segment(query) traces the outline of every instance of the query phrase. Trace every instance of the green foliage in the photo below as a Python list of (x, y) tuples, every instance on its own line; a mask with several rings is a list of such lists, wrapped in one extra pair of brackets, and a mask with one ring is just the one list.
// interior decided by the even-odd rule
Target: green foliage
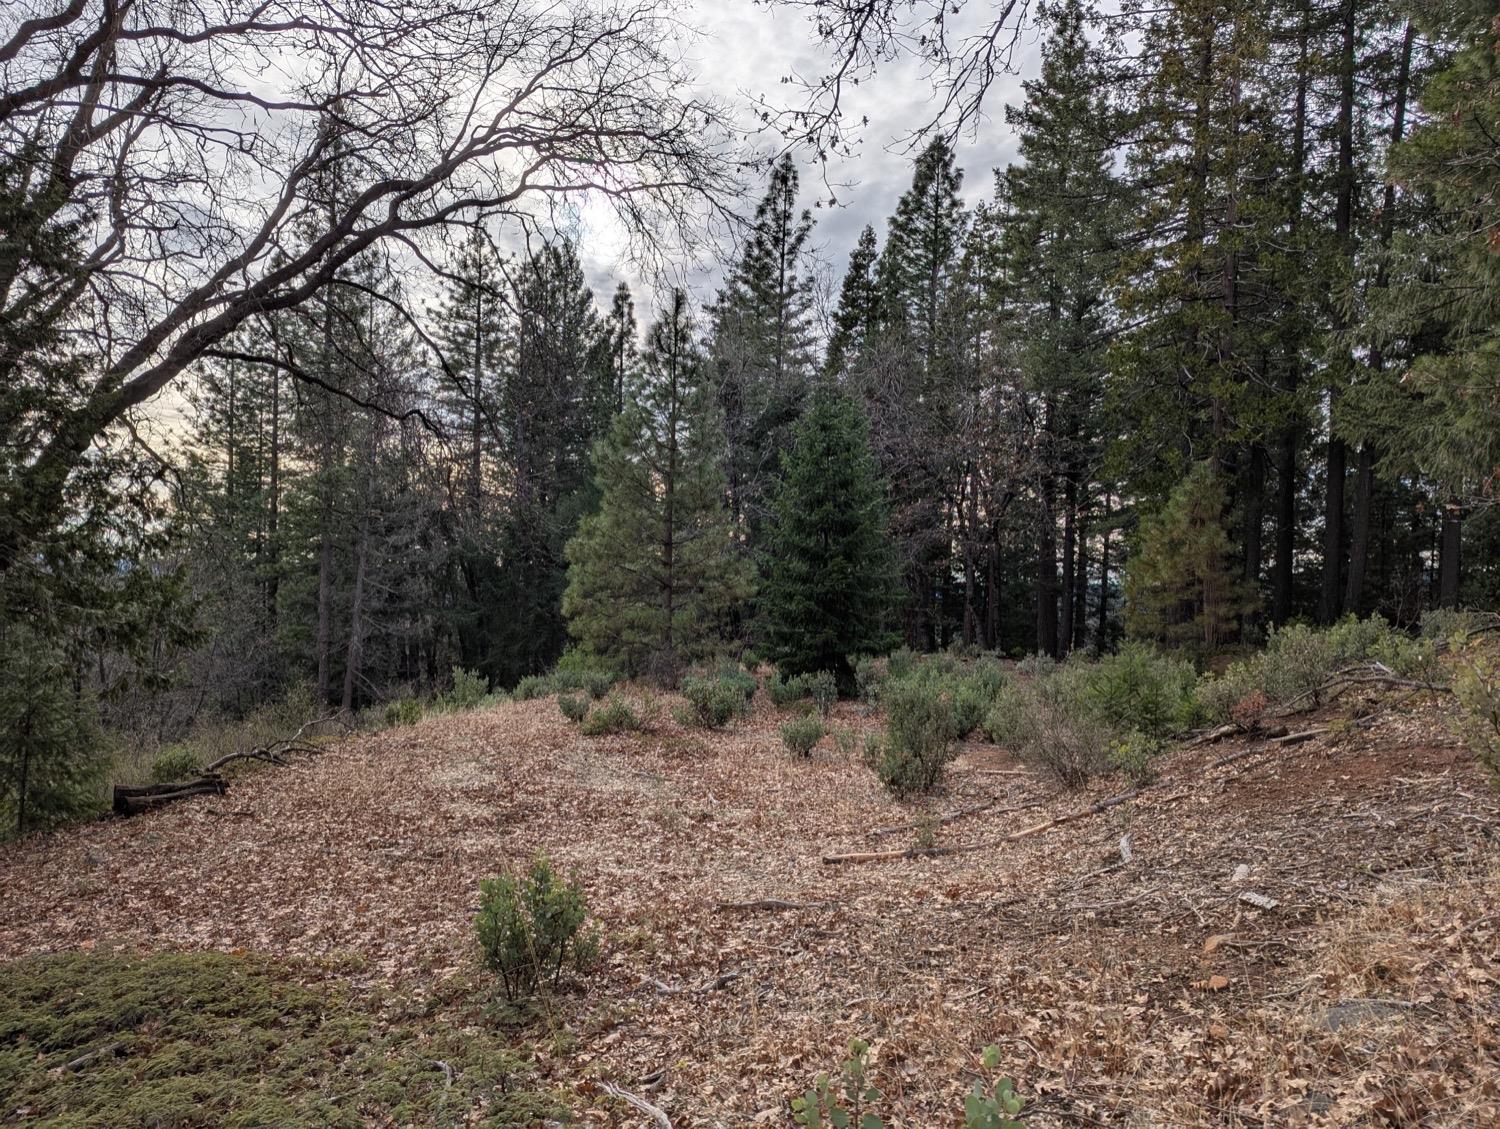
[(964, 1101), (964, 1129), (1026, 1129), (1017, 1118), (1025, 1103), (1016, 1093), (1013, 1080), (1007, 1077), (995, 1078), (994, 1073), (998, 1067), (1000, 1052), (996, 1045), (988, 1045), (981, 1051), (981, 1061), (985, 1074), (984, 1079), (976, 1082)]
[(834, 726), (829, 729), (841, 757), (847, 761), (853, 759), (857, 746), (857, 737), (854, 730), (843, 726)]
[(1025, 734), (1024, 725), (1026, 716), (1034, 700), (1032, 691), (1012, 683), (998, 690), (982, 724), (986, 739), (992, 743), (1014, 750)]
[(1298, 623), (1273, 630), (1263, 651), (1250, 658), (1230, 665), (1221, 676), (1202, 679), (1198, 689), (1198, 701), (1208, 718), (1219, 723), (1230, 719), (1236, 705), (1257, 693), (1263, 693), (1271, 706), (1281, 708), (1294, 705), (1313, 709), (1321, 705), (1323, 685), (1342, 668), (1356, 662), (1379, 661), (1401, 676), (1431, 677), (1436, 659), (1436, 647), (1433, 639), (1414, 639), (1397, 631), (1376, 616), (1364, 621), (1349, 617), (1330, 628), (1320, 628)]
[(1231, 546), (1221, 518), (1225, 508), (1224, 486), (1209, 461), (1195, 464), (1172, 492), (1163, 510), (1142, 520), (1138, 544), (1126, 567), (1126, 626), (1136, 636), (1177, 644), (1198, 644), (1211, 649), (1227, 639), (1238, 616), (1252, 609), (1253, 603), (1243, 584), (1236, 580), (1229, 564)]
[(16, 834), (101, 811), (106, 760), (100, 755), (100, 740), (89, 693), (75, 689), (74, 672), (63, 655), (19, 627), (0, 632), (0, 835)]
[(580, 695), (560, 694), (557, 700), (560, 711), (566, 719), (576, 724), (582, 723), (589, 711), (589, 699)]
[(828, 718), (839, 696), (839, 688), (836, 675), (832, 671), (822, 670), (805, 676), (808, 694), (823, 719)]
[[(0, 966), (0, 1093), (5, 1093), (6, 1116), (23, 1107), (31, 1112), (23, 1120), (60, 1129), (214, 1126), (238, 1129), (275, 1125), (284, 1129), (354, 1129), (370, 1123), (413, 1125), (478, 1123), (501, 1129), (520, 1129), (563, 1115), (557, 1099), (537, 1090), (534, 1070), (477, 1012), (463, 989), (427, 994), (421, 999), (361, 993), (324, 965), (212, 952), (153, 953), (67, 952), (25, 957)], [(77, 1070), (63, 1070), (64, 1064), (111, 1047)], [(448, 1064), (451, 1075), (433, 1066), (434, 1060)]]
[(1112, 767), (1125, 774), (1132, 783), (1138, 785), (1148, 784), (1153, 777), (1152, 762), (1162, 749), (1162, 743), (1159, 739), (1133, 729), (1123, 737), (1115, 741), (1109, 752), (1109, 762)]
[(581, 731), (585, 736), (598, 736), (637, 731), (642, 728), (642, 720), (619, 695), (612, 695), (606, 704), (596, 706), (582, 722)]
[(548, 676), (532, 675), (521, 678), (512, 691), (513, 699), (519, 701), (528, 701), (550, 696), (554, 691), (554, 684), (552, 678)]
[(1420, 637), (1440, 643), (1448, 643), (1465, 640), (1472, 633), (1485, 624), (1487, 617), (1482, 613), (1468, 609), (1434, 608), (1424, 611), (1420, 624)]
[(477, 672), (455, 666), (452, 671), (452, 684), (450, 690), (442, 697), (442, 704), (447, 709), (457, 711), (472, 709), (483, 703), (489, 692), (488, 680)]
[(721, 729), (735, 718), (744, 714), (747, 707), (747, 699), (742, 686), (737, 680), (718, 677), (690, 677), (683, 680), (679, 689), (689, 705), (679, 713), (679, 719), (683, 724), (712, 729)]
[(861, 656), (855, 663), (855, 678), (856, 692), (861, 701), (872, 706), (878, 702), (880, 690), (888, 675), (888, 665), (886, 661), (872, 656)]
[(909, 795), (931, 791), (940, 780), (944, 769), (954, 756), (954, 733), (956, 726), (953, 696), (939, 679), (909, 677), (895, 680), (886, 685), (882, 698), (887, 714), (886, 740), (880, 750), (876, 771), (883, 784), (896, 795)]
[(1016, 670), (1019, 674), (1035, 678), (1043, 678), (1048, 677), (1055, 673), (1059, 665), (1057, 660), (1048, 655), (1037, 653), (1025, 655), (1017, 664)]
[(811, 1088), (791, 1102), (794, 1122), (809, 1129), (884, 1129), (885, 1122), (869, 1108), (871, 1104), (880, 1101), (883, 1095), (869, 1080), (869, 1043), (857, 1038), (850, 1041), (848, 1058), (841, 1064), (839, 1080), (835, 1082), (825, 1074), (819, 1075)]
[(163, 749), (153, 760), (151, 767), (151, 782), (156, 783), (164, 783), (184, 781), (196, 778), (201, 774), (201, 763), (196, 752), (184, 745), (174, 745)]
[(402, 698), (387, 704), (384, 713), (386, 725), (393, 727), (415, 724), (422, 719), (424, 711), (421, 702), (414, 698)]
[(567, 548), (568, 582), (562, 602), (570, 633), (583, 647), (631, 675), (644, 674), (670, 686), (685, 664), (720, 647), (731, 610), (748, 598), (753, 588), (752, 569), (735, 547), (725, 506), (724, 443), (721, 421), (689, 315), (687, 295), (678, 290), (649, 333), (642, 379), (593, 455), (595, 476), (601, 496), (600, 510), (583, 518)]
[(1161, 738), (1180, 734), (1191, 728), (1200, 719), (1196, 691), (1197, 675), (1191, 663), (1165, 655), (1151, 647), (1139, 644), (1127, 644), (1120, 652), (1084, 666), (1080, 696), (1083, 707), (1118, 731), (1136, 730), (1152, 737)]
[(1014, 750), (1019, 756), (1051, 773), (1065, 788), (1080, 788), (1106, 767), (1113, 733), (1107, 724), (1080, 707), (1076, 688), (1057, 678), (1048, 682), (1035, 696), (1023, 719), (1020, 738)]
[(758, 687), (757, 678), (737, 663), (727, 662), (718, 666), (711, 672), (711, 676), (724, 684), (732, 687), (739, 692), (747, 703), (752, 699)]
[(887, 538), (885, 492), (870, 445), (867, 419), (856, 402), (830, 387), (819, 386), (796, 430), (793, 446), (784, 459), (771, 503), (772, 520), (764, 566), (766, 576), (759, 607), (763, 650), (783, 675), (832, 671), (844, 692), (854, 692), (854, 656), (883, 650), (889, 644), (896, 587), (895, 558)]
[(766, 687), (768, 695), (773, 705), (780, 709), (785, 709), (806, 699), (809, 693), (806, 675), (785, 675), (778, 671), (767, 680)]
[(485, 967), (500, 975), (507, 998), (514, 1000), (549, 982), (555, 989), (566, 966), (584, 972), (597, 957), (599, 944), (596, 934), (585, 929), (588, 914), (583, 891), (576, 875), (569, 881), (559, 880), (546, 856), (538, 853), (524, 876), (482, 880), (480, 884), (481, 905), (474, 923)]
[(825, 725), (818, 717), (810, 715), (788, 721), (779, 729), (784, 744), (789, 752), (798, 757), (807, 757), (811, 755), (812, 750), (827, 732)]
[(1469, 647), (1456, 666), (1452, 687), (1460, 708), (1455, 728), (1472, 752), (1500, 778), (1500, 667), (1493, 658), (1476, 647)]

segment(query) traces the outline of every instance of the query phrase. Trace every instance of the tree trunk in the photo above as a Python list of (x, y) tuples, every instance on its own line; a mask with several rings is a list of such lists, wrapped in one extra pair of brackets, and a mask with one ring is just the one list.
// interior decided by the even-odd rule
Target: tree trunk
[(1457, 608), (1459, 603), (1461, 571), (1462, 527), (1464, 518), (1463, 507), (1456, 501), (1449, 501), (1443, 509), (1439, 558), (1440, 564), (1438, 591), (1438, 606), (1442, 608)]
[(1366, 442), (1361, 444), (1358, 452), (1353, 511), (1350, 529), (1348, 575), (1343, 603), (1346, 610), (1356, 615), (1363, 615), (1364, 588), (1369, 552), (1372, 512), (1375, 488), (1374, 479), (1374, 466), (1376, 455), (1373, 444)]
[(1076, 489), (1073, 479), (1070, 474), (1065, 484), (1064, 525), (1062, 556), (1063, 571), (1060, 592), (1061, 599), (1060, 620), (1057, 630), (1057, 657), (1064, 657), (1071, 646), (1074, 626), (1075, 552), (1076, 524)]
[(1096, 650), (1102, 654), (1108, 642), (1107, 625), (1109, 594), (1110, 560), (1110, 540), (1111, 530), (1109, 525), (1111, 494), (1107, 489), (1104, 496), (1104, 525), (1101, 538), (1100, 577), (1100, 590), (1097, 611), (1097, 627)]

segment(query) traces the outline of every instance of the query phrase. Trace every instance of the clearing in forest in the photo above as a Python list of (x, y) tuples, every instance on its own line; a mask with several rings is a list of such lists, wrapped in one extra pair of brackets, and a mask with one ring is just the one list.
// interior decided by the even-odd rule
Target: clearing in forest
[[(472, 924), (480, 878), (518, 869), (538, 849), (580, 876), (606, 940), (600, 969), (543, 1002), (508, 1038), (527, 1049), (536, 1085), (555, 1093), (585, 1125), (641, 1125), (645, 1116), (604, 1093), (606, 1081), (651, 1101), (678, 1126), (789, 1126), (788, 1099), (839, 1062), (851, 1037), (869, 1038), (888, 1126), (950, 1126), (991, 1042), (1027, 1100), (1027, 1125), (1487, 1125), (1500, 1118), (1498, 793), (1424, 702), (1293, 745), (1237, 738), (1164, 756), (1160, 784), (1127, 803), (1012, 843), (990, 841), (1109, 796), (1120, 782), (1067, 792), (991, 745), (967, 745), (941, 794), (922, 806), (893, 802), (865, 766), (822, 744), (808, 761), (788, 757), (762, 691), (749, 717), (722, 733), (691, 732), (664, 718), (649, 732), (584, 739), (549, 700), (516, 702), (341, 741), (290, 768), (244, 773), (225, 797), (199, 797), (135, 819), (97, 822), (0, 848), (0, 960), (56, 951), (195, 951), (305, 959), (369, 998), (433, 1001), (432, 1020), (494, 1038), (496, 1006), (452, 1010), (495, 991), (475, 960)], [(488, 1062), (414, 1050), (406, 1086), (464, 1095), (469, 1108), (415, 1106), (408, 1119), (454, 1125), (496, 1116), (496, 1091), (463, 1076)], [(936, 857), (828, 865), (824, 855), (908, 848), (920, 840), (979, 849)], [(326, 1098), (354, 1120), (388, 1125), (368, 1078)], [(878, 724), (860, 705), (840, 704), (837, 719), (859, 729)]]

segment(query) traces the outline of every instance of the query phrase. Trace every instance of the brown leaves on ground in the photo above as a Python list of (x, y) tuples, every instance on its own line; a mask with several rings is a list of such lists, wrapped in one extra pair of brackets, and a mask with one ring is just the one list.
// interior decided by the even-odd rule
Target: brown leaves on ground
[[(663, 719), (651, 733), (585, 740), (548, 699), (447, 717), (345, 742), (308, 762), (242, 776), (228, 796), (196, 799), (136, 820), (104, 822), (13, 845), (0, 852), (0, 957), (97, 943), (364, 956), (369, 977), (421, 990), (473, 965), (471, 922), (479, 878), (518, 867), (538, 848), (581, 875), (607, 936), (603, 968), (580, 988), (549, 1001), (550, 1021), (572, 1037), (552, 1040), (541, 1067), (574, 1091), (587, 1124), (636, 1125), (640, 1117), (591, 1095), (595, 1077), (647, 1096), (680, 1126), (790, 1125), (786, 1099), (836, 1062), (851, 1035), (868, 1037), (893, 1127), (953, 1126), (981, 1046), (994, 1041), (1028, 1101), (1028, 1125), (1473, 1126), (1500, 1123), (1497, 794), (1425, 707), (1293, 748), (1277, 747), (1032, 840), (960, 856), (827, 868), (821, 854), (898, 844), (867, 832), (915, 820), (924, 809), (891, 801), (862, 764), (841, 760), (826, 741), (809, 761), (786, 755), (767, 705), (726, 733), (689, 732)], [(1061, 794), (993, 748), (974, 745), (958, 763), (931, 813), (977, 810), (940, 828), (938, 843), (978, 842), (1109, 794)], [(1224, 746), (1175, 755), (1163, 769), (1169, 777), (1222, 756)], [(834, 723), (872, 727), (857, 706), (843, 705)], [(1036, 800), (1022, 817), (994, 813)]]

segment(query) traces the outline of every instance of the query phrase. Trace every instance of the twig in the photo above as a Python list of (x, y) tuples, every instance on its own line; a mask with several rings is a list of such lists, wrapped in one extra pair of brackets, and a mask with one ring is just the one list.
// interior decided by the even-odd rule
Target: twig
[(105, 1057), (112, 1057), (118, 1054), (123, 1050), (124, 1044), (117, 1041), (77, 1057), (57, 1068), (61, 1072), (69, 1073), (77, 1071), (97, 1059)]
[(451, 1088), (454, 1080), (455, 1073), (451, 1065), (441, 1060), (428, 1060), (431, 1066), (441, 1069), (445, 1078), (445, 1088)]
[(672, 1123), (665, 1112), (643, 1099), (609, 1082), (599, 1082), (599, 1086), (605, 1093), (622, 1101), (639, 1111), (652, 1117), (659, 1129), (672, 1129)]

